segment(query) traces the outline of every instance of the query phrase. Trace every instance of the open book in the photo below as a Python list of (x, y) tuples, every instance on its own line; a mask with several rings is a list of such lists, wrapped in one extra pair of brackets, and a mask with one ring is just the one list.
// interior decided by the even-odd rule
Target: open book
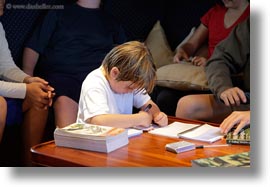
[(149, 131), (149, 133), (159, 135), (175, 138), (181, 138), (194, 140), (206, 142), (211, 143), (216, 141), (222, 138), (224, 134), (220, 133), (220, 128), (206, 124), (202, 125), (185, 123), (179, 122), (174, 122), (168, 125), (169, 126), (159, 128)]

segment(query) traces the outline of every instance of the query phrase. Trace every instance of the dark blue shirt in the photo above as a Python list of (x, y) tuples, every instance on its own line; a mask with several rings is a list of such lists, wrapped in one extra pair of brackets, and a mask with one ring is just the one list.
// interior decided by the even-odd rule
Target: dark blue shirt
[(52, 72), (73, 74), (90, 72), (100, 66), (104, 57), (115, 45), (120, 44), (126, 41), (126, 37), (122, 28), (119, 24), (112, 19), (113, 18), (101, 9), (94, 9), (84, 8), (74, 3), (73, 5), (67, 6), (62, 10), (53, 10), (49, 11), (43, 22), (35, 31), (27, 46), (40, 54), (40, 65), (42, 72), (46, 74)]

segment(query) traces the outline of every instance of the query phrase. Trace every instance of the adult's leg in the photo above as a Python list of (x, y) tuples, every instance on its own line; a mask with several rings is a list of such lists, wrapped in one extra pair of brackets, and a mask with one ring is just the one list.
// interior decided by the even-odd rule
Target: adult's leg
[(159, 87), (157, 86), (152, 94), (151, 93), (151, 98), (153, 98), (154, 102), (157, 104), (161, 111), (165, 112), (167, 115), (174, 116), (178, 100), (183, 96), (181, 91), (167, 88), (163, 87)]
[(31, 165), (31, 155), (30, 148), (35, 145), (41, 143), (43, 137), (46, 124), (47, 124), (48, 110), (37, 109), (28, 104), (26, 100), (23, 103), (23, 110), (24, 114), (22, 128), (23, 148), (23, 153), (24, 151), (23, 158), (23, 163), (29, 166)]
[(55, 124), (56, 126), (57, 127), (62, 128), (72, 123), (75, 123), (76, 121), (78, 109), (78, 103), (66, 96), (59, 96), (54, 103)]
[(46, 79), (55, 89), (56, 94), (54, 98), (53, 106), (54, 112), (54, 116), (55, 126), (61, 128), (62, 128), (72, 123), (76, 122), (77, 115), (78, 109), (78, 104), (80, 96), (80, 92), (82, 83), (89, 72), (83, 72), (79, 73), (74, 73), (76, 74), (71, 73), (67, 74), (68, 73), (50, 73)]
[(213, 94), (200, 94), (198, 95), (188, 95), (181, 98), (178, 102), (176, 112), (176, 117), (191, 119), (207, 121), (219, 123), (232, 112), (231, 108), (222, 103), (217, 100), (216, 99)]
[(0, 95), (0, 144), (3, 136), (3, 134), (4, 130), (6, 121), (7, 109), (7, 105), (6, 100), (2, 97)]

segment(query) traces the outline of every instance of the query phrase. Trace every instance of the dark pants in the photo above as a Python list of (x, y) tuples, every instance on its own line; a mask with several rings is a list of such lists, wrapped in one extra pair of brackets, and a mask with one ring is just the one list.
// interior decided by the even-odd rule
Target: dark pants
[(199, 91), (195, 90), (189, 91), (182, 91), (168, 88), (156, 86), (154, 89), (154, 91), (150, 94), (153, 101), (159, 106), (160, 110), (168, 115), (173, 116), (175, 116), (175, 114), (177, 106), (178, 101), (181, 97), (192, 94), (208, 94), (212, 93), (209, 91)]

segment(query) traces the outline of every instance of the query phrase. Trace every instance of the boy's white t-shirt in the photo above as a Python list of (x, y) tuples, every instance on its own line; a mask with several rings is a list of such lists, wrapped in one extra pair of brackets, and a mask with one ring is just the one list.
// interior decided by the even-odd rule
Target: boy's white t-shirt
[(132, 114), (133, 106), (136, 108), (140, 108), (147, 102), (152, 98), (147, 94), (143, 94), (143, 91), (139, 92), (135, 91), (131, 93), (120, 94), (113, 92), (108, 81), (105, 77), (102, 72), (102, 68), (101, 67), (88, 74), (82, 85), (77, 118), (77, 123), (86, 123), (86, 120), (95, 116), (103, 114)]

